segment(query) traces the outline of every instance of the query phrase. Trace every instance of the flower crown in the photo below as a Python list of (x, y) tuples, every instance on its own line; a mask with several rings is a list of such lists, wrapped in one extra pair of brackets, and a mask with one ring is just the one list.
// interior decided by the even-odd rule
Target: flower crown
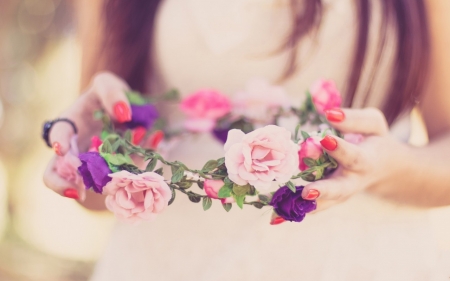
[[(207, 161), (201, 169), (193, 169), (179, 161), (168, 161), (159, 152), (161, 147), (182, 135), (183, 131), (172, 132), (162, 129), (166, 127), (155, 106), (158, 100), (145, 98), (137, 92), (126, 92), (131, 105), (132, 121), (116, 127), (104, 111), (95, 112), (94, 117), (103, 121), (104, 127), (100, 136), (93, 136), (89, 152), (78, 154), (74, 140), (71, 152), (60, 158), (56, 170), (68, 180), (84, 183), (87, 189), (106, 195), (106, 205), (118, 218), (134, 222), (153, 219), (175, 200), (177, 193), (186, 195), (192, 203), (202, 202), (203, 210), (208, 210), (214, 201), (220, 202), (225, 210), (229, 211), (235, 203), (241, 210), (245, 204), (260, 208), (273, 207), (272, 225), (286, 221), (302, 222), (306, 213), (316, 210), (316, 201), (302, 199), (303, 186), (296, 186), (292, 180), (300, 178), (306, 181), (320, 180), (337, 168), (338, 163), (322, 149), (319, 140), (329, 133), (340, 137), (339, 133), (330, 127), (323, 115), (325, 110), (341, 106), (341, 97), (332, 80), (318, 80), (306, 94), (306, 99), (298, 108), (290, 105), (283, 88), (256, 79), (248, 84), (246, 90), (237, 93), (233, 101), (216, 90), (200, 90), (181, 100), (180, 109), (188, 116), (183, 125), (185, 132), (198, 133), (211, 132), (224, 146), (224, 157)], [(159, 99), (167, 101), (179, 101), (177, 91), (170, 91)], [(163, 166), (171, 167), (171, 177), (165, 177)], [(280, 125), (296, 123), (290, 131)], [(306, 133), (302, 127), (317, 128), (312, 132)], [(193, 190), (194, 184), (203, 190), (202, 194)], [(279, 186), (274, 192), (270, 188), (275, 182)], [(74, 171), (64, 173), (71, 164)]]

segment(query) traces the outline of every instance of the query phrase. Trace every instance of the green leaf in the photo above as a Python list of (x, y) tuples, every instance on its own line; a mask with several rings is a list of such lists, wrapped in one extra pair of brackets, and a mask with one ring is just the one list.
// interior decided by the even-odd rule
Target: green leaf
[(218, 193), (218, 197), (221, 198), (227, 198), (231, 196), (232, 188), (233, 190), (233, 185), (229, 184), (225, 184), (219, 191)]
[(164, 92), (163, 98), (166, 100), (178, 100), (180, 97), (180, 95), (177, 89), (172, 89), (170, 90), (165, 93)]
[(117, 139), (112, 145), (112, 151), (116, 152), (122, 143), (120, 139)]
[(304, 140), (308, 139), (309, 137), (310, 139), (310, 136), (307, 132), (303, 131), (301, 131), (301, 134)]
[(193, 192), (188, 192), (187, 194), (190, 201), (194, 203), (199, 203), (201, 201), (201, 197), (196, 194), (192, 193)]
[(260, 202), (253, 202), (252, 205), (257, 208), (260, 209), (262, 209), (264, 206), (264, 204)]
[(176, 195), (175, 189), (171, 188), (172, 194), (172, 196), (168, 203), (168, 205), (170, 205), (174, 202)]
[(162, 176), (163, 174), (163, 168), (162, 167), (154, 171), (156, 173)]
[(152, 172), (154, 169), (157, 163), (157, 159), (153, 158), (153, 160), (152, 158), (148, 164), (147, 163), (146, 171), (148, 172)]
[(338, 164), (336, 160), (330, 156), (328, 154), (329, 161), (330, 159), (331, 164), (330, 168), (334, 169), (338, 167)]
[(257, 194), (257, 193), (256, 189), (252, 186), (250, 184), (249, 192), (248, 190), (247, 195), (253, 196)]
[(270, 200), (268, 196), (261, 194), (259, 194), (258, 197), (261, 202), (268, 203), (270, 202)]
[(222, 204), (223, 208), (228, 212), (231, 210), (232, 206), (232, 204), (230, 203), (224, 203), (226, 204)]
[(297, 141), (298, 139), (298, 133), (301, 126), (301, 124), (298, 124), (295, 129), (294, 139)]
[(221, 157), (223, 158), (219, 158), (217, 161), (218, 166), (220, 166), (225, 163), (225, 157)]
[(316, 181), (322, 178), (323, 177), (324, 169), (325, 168), (318, 168), (316, 171), (315, 179)]
[(101, 138), (103, 140), (107, 138), (109, 134), (109, 132), (105, 130), (104, 129), (101, 133), (100, 139)]
[(234, 194), (238, 196), (242, 196), (247, 194), (250, 190), (250, 185), (241, 186), (236, 184), (234, 184), (232, 189)]
[(233, 182), (227, 177), (224, 178), (224, 183), (227, 184), (233, 184)]
[(233, 196), (236, 201), (236, 203), (239, 207), (239, 208), (243, 209), (244, 199), (245, 201), (245, 195), (235, 195)]
[(133, 163), (130, 157), (122, 154), (117, 154), (101, 153), (101, 155), (105, 160), (108, 163), (116, 166), (120, 166), (126, 164), (133, 165)]
[(306, 157), (302, 159), (304, 160), (303, 161), (308, 167), (312, 167), (317, 166), (316, 160), (315, 160), (311, 158)]
[(193, 183), (188, 181), (181, 181), (176, 184), (180, 187), (180, 188), (187, 189), (191, 187)]
[(288, 182), (286, 183), (288, 184), (286, 184), (289, 189), (294, 193), (296, 193), (296, 188), (294, 184), (290, 181)]
[(143, 105), (148, 103), (148, 102), (139, 92), (133, 91), (126, 91), (125, 93), (127, 97), (130, 104), (139, 105)]
[(125, 140), (131, 143), (132, 139), (132, 135), (131, 130), (126, 130), (126, 131), (123, 137)]
[(175, 174), (176, 170), (177, 172), (178, 166), (171, 166), (171, 170), (172, 174)]
[(109, 153), (109, 154), (113, 152), (112, 147), (109, 141), (106, 141), (101, 145), (100, 150), (102, 153)]
[(218, 162), (215, 160), (210, 160), (203, 166), (202, 171), (204, 172), (208, 172), (213, 170), (218, 167)]
[(178, 183), (184, 176), (184, 171), (185, 171), (183, 167), (179, 167), (176, 171), (172, 176), (171, 181), (173, 183)]
[(197, 181), (197, 184), (200, 189), (204, 189), (204, 182), (200, 181)]
[(204, 211), (208, 210), (212, 205), (212, 199), (208, 197), (203, 197), (203, 199), (202, 203)]

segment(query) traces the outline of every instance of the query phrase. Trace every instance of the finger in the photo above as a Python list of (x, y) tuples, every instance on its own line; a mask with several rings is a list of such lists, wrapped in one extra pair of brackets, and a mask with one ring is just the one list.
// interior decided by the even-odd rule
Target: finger
[(382, 136), (388, 134), (389, 128), (386, 119), (384, 115), (379, 109), (373, 108), (366, 108), (362, 109), (330, 109), (325, 112), (327, 118), (333, 126), (335, 128), (340, 131), (344, 133), (356, 133), (370, 135), (375, 135)]
[[(355, 191), (355, 187), (351, 179), (347, 177), (337, 177), (328, 179), (320, 180), (307, 185), (302, 192), (302, 197), (307, 200), (312, 200), (316, 199), (325, 200), (334, 200), (341, 201), (345, 200), (352, 195)], [(312, 198), (311, 194), (313, 194), (315, 198)]]
[(56, 157), (53, 157), (49, 163), (44, 173), (43, 181), (45, 185), (50, 189), (62, 196), (83, 201), (86, 196), (84, 188), (81, 186), (79, 186), (75, 183), (70, 182), (66, 180), (60, 176), (58, 174), (55, 170)]
[(348, 142), (338, 137), (327, 135), (320, 142), (322, 146), (330, 156), (334, 158), (340, 165), (349, 170), (358, 171), (363, 165), (362, 163), (364, 159), (363, 154), (363, 150), (358, 146), (354, 144)]
[(71, 140), (75, 134), (73, 127), (68, 123), (63, 121), (54, 123), (50, 131), (49, 138), (50, 142), (55, 153), (60, 156), (64, 155), (70, 150), (71, 144)]
[(132, 116), (129, 102), (125, 93), (129, 88), (125, 81), (111, 73), (105, 72), (95, 76), (93, 80), (92, 86), (89, 91), (94, 92), (97, 96), (102, 106), (111, 117), (118, 122), (122, 123), (130, 121)]

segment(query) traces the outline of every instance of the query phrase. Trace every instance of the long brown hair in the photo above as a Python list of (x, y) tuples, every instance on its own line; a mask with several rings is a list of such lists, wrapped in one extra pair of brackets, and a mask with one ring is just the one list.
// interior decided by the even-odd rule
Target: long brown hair
[[(382, 109), (389, 123), (393, 122), (402, 111), (413, 106), (419, 99), (425, 85), (429, 59), (430, 43), (427, 18), (424, 0), (376, 0), (381, 2), (383, 16), (380, 33), (380, 41), (378, 49), (377, 62), (381, 58), (386, 42), (386, 35), (390, 27), (395, 32), (397, 39), (390, 89)], [(112, 71), (123, 78), (135, 89), (145, 92), (146, 82), (152, 69), (150, 53), (156, 13), (161, 0), (105, 0), (104, 9), (104, 45), (101, 51), (105, 65), (100, 68)], [(294, 25), (290, 36), (282, 47), (290, 50), (290, 58), (283, 77), (291, 76), (297, 70), (296, 59), (296, 48), (302, 38), (320, 25), (322, 14), (322, 5), (321, 0), (291, 0), (291, 7)], [(355, 7), (359, 22), (352, 66), (347, 84), (345, 106), (351, 106), (357, 92), (361, 86), (360, 82), (367, 53), (372, 7), (372, 0), (355, 0)], [(370, 90), (370, 85), (364, 88)], [(373, 76), (376, 71), (371, 71)]]

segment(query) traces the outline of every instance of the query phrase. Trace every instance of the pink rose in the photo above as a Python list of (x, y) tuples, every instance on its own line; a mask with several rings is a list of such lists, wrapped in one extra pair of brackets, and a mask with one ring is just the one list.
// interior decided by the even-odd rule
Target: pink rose
[(233, 115), (238, 117), (243, 116), (253, 121), (268, 124), (272, 123), (275, 115), (282, 108), (289, 108), (290, 103), (286, 93), (282, 87), (273, 85), (266, 81), (261, 79), (252, 79), (247, 84), (245, 90), (236, 93), (233, 99)]
[(298, 151), (299, 163), (299, 168), (302, 172), (310, 167), (304, 163), (303, 159), (306, 158), (310, 158), (315, 160), (319, 159), (323, 152), (322, 146), (321, 146), (319, 137), (310, 137), (305, 140), (300, 146), (300, 150)]
[(78, 156), (79, 153), (77, 143), (77, 136), (71, 137), (70, 146), (70, 150), (63, 156), (58, 156), (56, 162), (56, 172), (64, 179), (77, 185), (81, 183), (81, 177), (78, 173), (78, 167), (81, 166), (81, 162)]
[(234, 198), (231, 197), (227, 198), (219, 198), (218, 195), (219, 190), (224, 186), (224, 182), (221, 180), (210, 180), (208, 179), (204, 181), (204, 190), (207, 196), (214, 199), (220, 199), (223, 204), (228, 203), (233, 203), (235, 202)]
[(360, 134), (346, 133), (348, 134), (344, 134), (344, 140), (353, 144), (357, 144), (361, 143), (364, 139), (364, 136)]
[(88, 151), (91, 152), (99, 152), (99, 150), (98, 150), (100, 146), (103, 143), (101, 139), (97, 136), (93, 136), (91, 139), (91, 144)]
[(324, 114), (324, 111), (330, 109), (340, 107), (342, 101), (340, 93), (336, 87), (334, 81), (330, 80), (324, 80), (322, 79), (317, 81), (311, 86), (310, 90), (313, 102), (318, 113), (320, 114)]
[(239, 130), (234, 129), (229, 131), (227, 141), (224, 146), (225, 152), (225, 164), (227, 168), (229, 178), (237, 184), (242, 185), (251, 184), (257, 189), (265, 189), (269, 188), (274, 180), (281, 184), (286, 183), (297, 170), (298, 166), (298, 156), (297, 158), (298, 146), (291, 139), (291, 134), (287, 129), (273, 125), (269, 125), (245, 134)]
[(158, 214), (162, 212), (167, 207), (172, 195), (172, 192), (162, 176), (153, 172), (147, 172), (136, 175), (123, 170), (109, 175), (113, 179), (103, 188), (103, 193), (107, 195), (105, 203), (108, 209), (114, 213), (117, 217), (126, 221), (137, 222), (143, 220), (154, 220)]
[(217, 120), (231, 111), (231, 104), (228, 97), (215, 90), (206, 90), (200, 90), (183, 99), (180, 106), (181, 110), (188, 116), (188, 120), (185, 123), (185, 127), (189, 130), (197, 132), (207, 132), (212, 130)]

